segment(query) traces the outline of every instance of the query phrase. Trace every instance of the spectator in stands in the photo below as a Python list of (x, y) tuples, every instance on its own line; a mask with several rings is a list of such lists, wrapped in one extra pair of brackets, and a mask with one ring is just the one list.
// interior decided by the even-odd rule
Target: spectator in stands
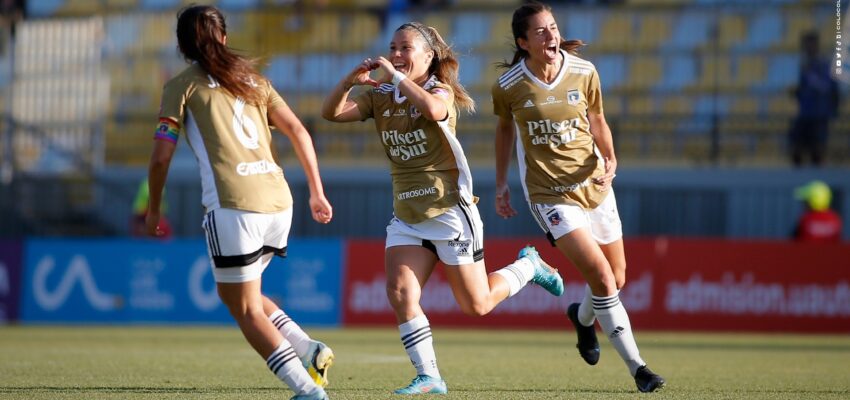
[[(133, 203), (133, 207), (131, 219), (131, 234), (138, 237), (147, 236), (146, 216), (147, 216), (149, 200), (149, 190), (147, 178), (141, 181), (135, 198)], [(161, 233), (158, 237), (162, 239), (166, 239), (171, 237), (172, 231), (170, 224), (165, 217), (167, 210), (167, 204), (163, 197), (160, 207), (161, 214), (159, 220), (158, 228)]]
[[(411, 21), (400, 26), (392, 37), (387, 57), (367, 58), (342, 78), (323, 103), (322, 117), (335, 122), (352, 122), (373, 118), (390, 164), (394, 197), (394, 216), (387, 227), (385, 258), (388, 297), (397, 317), (401, 340), (418, 374), (409, 386), (396, 390), (396, 394), (447, 393), (447, 387), (438, 370), (429, 321), (420, 305), (421, 291), (439, 260), (446, 265), (445, 272), (456, 300), (465, 314), (480, 316), (489, 313), (499, 303), (518, 292), (531, 280), (555, 295), (563, 294), (563, 282), (558, 272), (545, 264), (531, 245), (522, 249), (517, 261), (488, 275), (485, 268), (482, 224), (473, 194), (470, 170), (455, 131), (459, 109), (474, 112), (474, 102), (458, 79), (458, 62), (455, 54), (435, 28)], [(360, 85), (375, 87), (356, 96), (349, 96), (353, 87)], [(373, 79), (369, 74), (374, 71), (381, 75)]]
[(800, 218), (795, 229), (794, 236), (796, 240), (803, 242), (837, 243), (841, 240), (842, 222), (840, 215), (830, 208), (832, 193), (829, 186), (823, 182), (816, 180), (796, 189), (794, 194), (797, 199), (803, 201), (806, 206), (806, 210)]
[(191, 6), (179, 11), (177, 19), (177, 39), (179, 50), (191, 65), (165, 84), (160, 109), (160, 122), (149, 167), (149, 205), (146, 223), (149, 235), (159, 236), (162, 192), (179, 133), (184, 134), (200, 165), (203, 203), (207, 212), (203, 221), (213, 273), (220, 298), (230, 311), (248, 342), (266, 361), (272, 372), (296, 393), (295, 399), (328, 399), (322, 386), (327, 383), (325, 374), (333, 359), (332, 350), (322, 343), (311, 339), (283, 311), (261, 292), (261, 276), (274, 255), (285, 256), (292, 215), (292, 197), (281, 168), (273, 161), (269, 121), (290, 139), (305, 173), (310, 191), (309, 208), (315, 221), (328, 224), (332, 216), (332, 209), (324, 194), (311, 138), (298, 119), (265, 77), (256, 72), (254, 60), (237, 54), (226, 45), (227, 36), (225, 18), (219, 10), (210, 6)]
[(570, 305), (566, 313), (577, 330), (579, 355), (591, 366), (598, 362), (600, 351), (593, 323), (598, 320), (605, 334), (626, 364), (640, 392), (651, 392), (663, 386), (666, 381), (649, 369), (641, 358), (630, 327), (629, 317), (619, 298), (619, 291), (625, 283), (625, 259), (621, 224), (612, 187), (617, 165), (612, 136), (603, 113), (600, 79), (594, 65), (578, 57), (578, 49), (584, 44), (579, 40), (563, 40), (549, 6), (538, 2), (529, 2), (516, 9), (511, 22), (516, 51), (511, 62), (501, 64), (506, 70), (492, 87), (493, 112), (498, 116), (496, 132), (496, 212), (505, 219), (518, 215), (510, 203), (507, 173), (513, 145), (517, 145), (524, 192), (532, 213), (552, 244), (574, 263), (587, 282), (584, 301)]
[(839, 92), (837, 82), (832, 76), (829, 60), (819, 56), (819, 40), (817, 32), (808, 32), (802, 36), (801, 44), (802, 52), (802, 60), (798, 83), (793, 92), (798, 104), (799, 112), (793, 123), (789, 136), (789, 141), (792, 163), (796, 166), (802, 166), (805, 162), (804, 158), (808, 155), (813, 166), (820, 166), (824, 161), (828, 137), (829, 120), (837, 116), (839, 100)]

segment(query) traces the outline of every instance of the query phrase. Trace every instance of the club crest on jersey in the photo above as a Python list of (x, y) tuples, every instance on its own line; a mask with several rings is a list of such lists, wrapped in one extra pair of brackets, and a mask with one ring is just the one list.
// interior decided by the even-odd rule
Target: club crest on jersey
[(551, 226), (556, 226), (560, 224), (561, 220), (560, 216), (558, 212), (555, 212), (551, 214), (547, 216)]
[(411, 118), (415, 119), (422, 115), (421, 114), (415, 106), (411, 106), (410, 109), (409, 113)]
[(533, 102), (530, 99), (525, 102), (523, 107), (526, 108), (531, 108), (535, 106)]
[(578, 90), (574, 89), (567, 91), (567, 96), (568, 104), (571, 105), (576, 105), (579, 103), (580, 99), (580, 95)]

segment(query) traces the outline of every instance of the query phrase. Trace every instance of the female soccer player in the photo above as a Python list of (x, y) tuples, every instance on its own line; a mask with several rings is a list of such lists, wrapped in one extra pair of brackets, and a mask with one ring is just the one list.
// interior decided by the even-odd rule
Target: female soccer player
[(593, 324), (597, 318), (603, 330), (627, 365), (641, 392), (651, 392), (664, 385), (664, 380), (649, 370), (641, 358), (632, 334), (628, 316), (618, 297), (619, 290), (625, 282), (625, 260), (621, 225), (611, 184), (617, 167), (611, 133), (603, 114), (601, 89), (597, 72), (592, 64), (574, 55), (583, 42), (562, 40), (549, 6), (533, 1), (521, 6), (513, 13), (512, 28), (516, 48), (513, 59), (492, 89), (494, 112), (498, 117), (496, 145), (497, 189), (496, 212), (506, 219), (517, 214), (510, 204), (507, 170), (512, 151), (511, 145), (515, 140), (524, 192), (534, 217), (552, 243), (574, 263), (588, 284), (584, 302), (568, 306), (568, 316), (577, 329), (579, 353), (592, 366), (599, 360), (599, 348)]
[[(447, 388), (438, 371), (429, 322), (419, 304), (421, 290), (433, 271), (438, 259), (446, 265), (447, 278), (462, 312), (471, 315), (485, 315), (506, 298), (515, 294), (531, 280), (555, 295), (563, 294), (563, 282), (557, 272), (542, 261), (534, 248), (529, 246), (521, 250), (517, 261), (487, 276), (483, 259), (482, 224), (473, 194), (471, 176), (464, 153), (455, 135), (457, 108), (474, 111), (474, 103), (458, 80), (458, 63), (454, 53), (434, 28), (412, 22), (403, 24), (394, 32), (388, 57), (367, 58), (343, 78), (324, 101), (322, 115), (330, 121), (347, 122), (373, 118), (390, 164), (394, 197), (394, 215), (387, 228), (385, 262), (388, 298), (396, 314), (402, 343), (417, 371), (417, 376), (409, 386), (397, 390), (396, 394), (447, 393)], [(350, 100), (349, 93), (354, 85), (370, 85), (375, 87)], [(376, 80), (369, 76), (372, 70), (379, 70), (384, 75)]]
[(322, 343), (311, 339), (269, 299), (261, 294), (261, 275), (274, 255), (285, 256), (292, 215), (292, 197), (282, 170), (273, 160), (269, 120), (290, 139), (307, 177), (310, 193), (309, 203), (313, 219), (320, 223), (328, 223), (332, 217), (332, 209), (324, 194), (311, 137), (267, 79), (256, 73), (253, 60), (238, 55), (226, 46), (226, 28), (224, 16), (216, 8), (208, 6), (191, 6), (178, 13), (177, 36), (180, 51), (191, 65), (165, 84), (160, 111), (160, 122), (149, 167), (150, 200), (146, 223), (149, 235), (159, 235), (160, 208), (163, 187), (179, 134), (185, 136), (199, 163), (202, 183), (202, 202), (206, 209), (203, 226), (219, 295), (238, 324), (247, 341), (266, 361), (273, 373), (296, 393), (294, 399), (328, 399), (322, 387), (326, 382), (326, 372), (333, 360), (333, 352)]

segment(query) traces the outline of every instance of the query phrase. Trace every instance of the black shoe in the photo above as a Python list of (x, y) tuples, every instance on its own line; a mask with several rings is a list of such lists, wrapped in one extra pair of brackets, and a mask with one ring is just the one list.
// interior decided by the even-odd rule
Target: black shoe
[(637, 369), (634, 377), (637, 387), (640, 392), (652, 392), (665, 386), (665, 380), (660, 376), (654, 373), (645, 365)]
[(589, 326), (584, 326), (579, 322), (578, 315), (579, 303), (573, 303), (568, 307), (567, 314), (570, 320), (575, 327), (578, 339), (577, 348), (584, 361), (590, 365), (595, 365), (599, 361), (600, 353), (600, 348), (595, 329), (593, 325)]

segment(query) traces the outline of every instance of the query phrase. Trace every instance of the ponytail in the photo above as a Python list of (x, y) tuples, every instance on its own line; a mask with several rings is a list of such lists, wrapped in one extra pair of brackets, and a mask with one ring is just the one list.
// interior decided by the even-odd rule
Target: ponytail
[(226, 23), (223, 14), (213, 6), (190, 6), (178, 12), (177, 35), (179, 50), (187, 61), (197, 62), (201, 68), (215, 79), (225, 89), (235, 96), (241, 98), (250, 104), (257, 105), (263, 103), (262, 92), (256, 88), (266, 80), (256, 70), (257, 60), (239, 55), (224, 44), (226, 35)]

